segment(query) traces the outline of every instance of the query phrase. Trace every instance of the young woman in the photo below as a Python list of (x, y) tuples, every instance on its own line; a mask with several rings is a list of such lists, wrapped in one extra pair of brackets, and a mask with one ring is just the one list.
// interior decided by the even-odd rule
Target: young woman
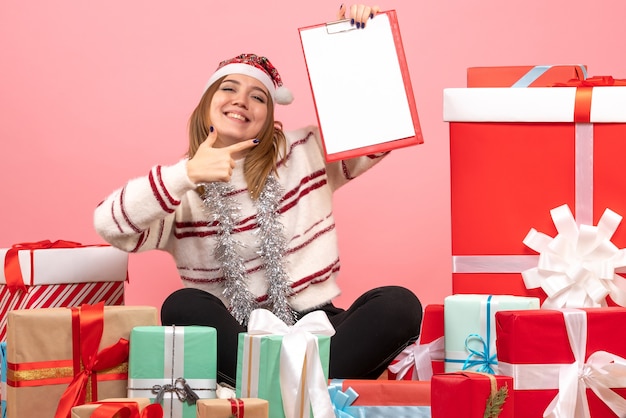
[[(333, 192), (379, 162), (387, 154), (378, 154), (330, 163), (325, 161), (318, 128), (312, 125), (292, 132), (283, 132), (281, 123), (274, 120), (274, 104), (290, 104), (292, 99), (279, 74), (267, 58), (251, 54), (243, 54), (219, 64), (190, 118), (188, 156), (177, 163), (153, 167), (147, 176), (134, 179), (105, 199), (95, 210), (95, 229), (108, 243), (130, 252), (158, 249), (169, 252), (174, 258), (184, 287), (168, 296), (161, 309), (162, 325), (202, 325), (216, 327), (218, 334), (218, 381), (234, 385), (236, 372), (237, 335), (245, 330), (250, 311), (259, 307), (268, 309), (290, 325), (312, 310), (324, 310), (337, 332), (331, 339), (330, 378), (377, 378), (395, 356), (418, 337), (422, 313), (421, 303), (413, 293), (402, 287), (386, 286), (367, 291), (346, 310), (334, 306), (332, 300), (341, 293), (337, 281), (340, 265), (332, 202)], [(365, 29), (367, 19), (373, 18), (379, 9), (353, 5), (351, 15), (355, 25)], [(342, 5), (340, 18), (346, 13)]]

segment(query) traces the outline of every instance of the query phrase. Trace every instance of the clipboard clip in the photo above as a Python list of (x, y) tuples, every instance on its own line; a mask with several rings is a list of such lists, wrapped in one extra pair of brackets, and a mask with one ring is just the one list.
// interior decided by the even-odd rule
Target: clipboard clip
[(351, 31), (352, 30), (356, 30), (355, 26), (350, 24), (350, 19), (342, 19), (342, 20), (331, 22), (326, 23), (326, 28), (327, 34), (334, 34)]

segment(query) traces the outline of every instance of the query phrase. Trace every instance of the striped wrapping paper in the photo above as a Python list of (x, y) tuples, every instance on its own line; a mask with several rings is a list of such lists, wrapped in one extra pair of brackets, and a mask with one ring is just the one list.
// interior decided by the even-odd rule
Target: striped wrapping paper
[[(0, 269), (0, 342), (6, 340), (7, 313), (12, 310), (79, 306), (83, 304), (93, 304), (103, 301), (107, 306), (124, 305), (124, 286), (127, 276), (128, 254), (113, 247), (96, 245), (67, 248), (25, 249), (18, 252), (19, 263), (26, 290), (11, 290), (8, 285), (5, 271)], [(8, 249), (0, 249), (0, 259), (5, 260)]]

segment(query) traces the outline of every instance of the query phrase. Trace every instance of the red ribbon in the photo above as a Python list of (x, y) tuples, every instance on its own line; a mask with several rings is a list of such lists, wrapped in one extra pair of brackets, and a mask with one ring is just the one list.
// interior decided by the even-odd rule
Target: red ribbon
[(33, 252), (38, 249), (61, 248), (71, 248), (82, 247), (82, 244), (70, 241), (59, 240), (52, 242), (48, 240), (28, 243), (19, 243), (12, 246), (6, 253), (4, 263), (4, 273), (7, 286), (11, 293), (14, 293), (18, 290), (26, 291), (26, 289), (19, 262), (18, 252), (21, 250), (30, 250), (30, 259), (31, 283), (33, 283), (34, 277), (34, 269)]
[(575, 123), (589, 123), (590, 121), (591, 104), (593, 87), (608, 86), (626, 86), (626, 79), (615, 79), (610, 76), (595, 76), (583, 80), (577, 79), (572, 79), (564, 83), (556, 83), (553, 87), (577, 87), (575, 99), (574, 120)]
[(92, 399), (97, 399), (97, 372), (111, 368), (128, 360), (129, 353), (128, 340), (120, 339), (117, 343), (98, 351), (104, 329), (104, 302), (100, 302), (94, 305), (83, 305), (79, 308), (72, 307), (72, 334), (73, 346), (74, 378), (64, 392), (59, 402), (54, 418), (70, 418), (71, 408), (86, 403), (88, 384)]
[(229, 400), (231, 404), (231, 411), (234, 417), (235, 418), (244, 418), (244, 403), (242, 399), (238, 398), (230, 398)]
[(164, 413), (161, 404), (151, 404), (147, 406), (140, 412), (138, 403), (134, 402), (114, 401), (116, 402), (97, 402), (101, 405), (92, 413), (91, 418), (111, 418), (115, 417), (124, 418), (163, 418)]

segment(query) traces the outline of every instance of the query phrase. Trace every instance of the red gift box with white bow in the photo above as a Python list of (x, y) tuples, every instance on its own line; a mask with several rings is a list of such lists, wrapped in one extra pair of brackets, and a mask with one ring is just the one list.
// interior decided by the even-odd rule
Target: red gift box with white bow
[[(548, 295), (542, 287), (528, 289), (520, 273), (539, 266), (539, 253), (522, 242), (532, 228), (554, 238), (558, 232), (549, 210), (565, 205), (570, 207), (577, 225), (597, 226), (606, 209), (622, 216), (626, 214), (626, 200), (622, 197), (626, 186), (626, 178), (621, 171), (623, 157), (626, 153), (626, 81), (605, 77), (594, 77), (557, 87), (515, 88), (452, 88), (444, 90), (444, 120), (450, 123), (451, 189), (453, 293), (504, 294), (539, 297), (543, 302)], [(610, 241), (618, 248), (626, 248), (626, 227), (621, 223), (615, 229)]]
[(513, 377), (515, 416), (524, 417), (579, 418), (613, 418), (626, 416), (626, 341), (623, 337), (626, 321), (626, 309), (619, 307), (568, 309), (557, 310), (547, 309), (520, 311), (503, 311), (496, 313), (496, 323), (498, 362), (500, 373)]
[(387, 376), (389, 380), (430, 380), (434, 373), (440, 373), (444, 371), (444, 308), (443, 304), (431, 304), (426, 306), (424, 310), (420, 335), (417, 341), (409, 346), (404, 350), (393, 360), (388, 368)]

